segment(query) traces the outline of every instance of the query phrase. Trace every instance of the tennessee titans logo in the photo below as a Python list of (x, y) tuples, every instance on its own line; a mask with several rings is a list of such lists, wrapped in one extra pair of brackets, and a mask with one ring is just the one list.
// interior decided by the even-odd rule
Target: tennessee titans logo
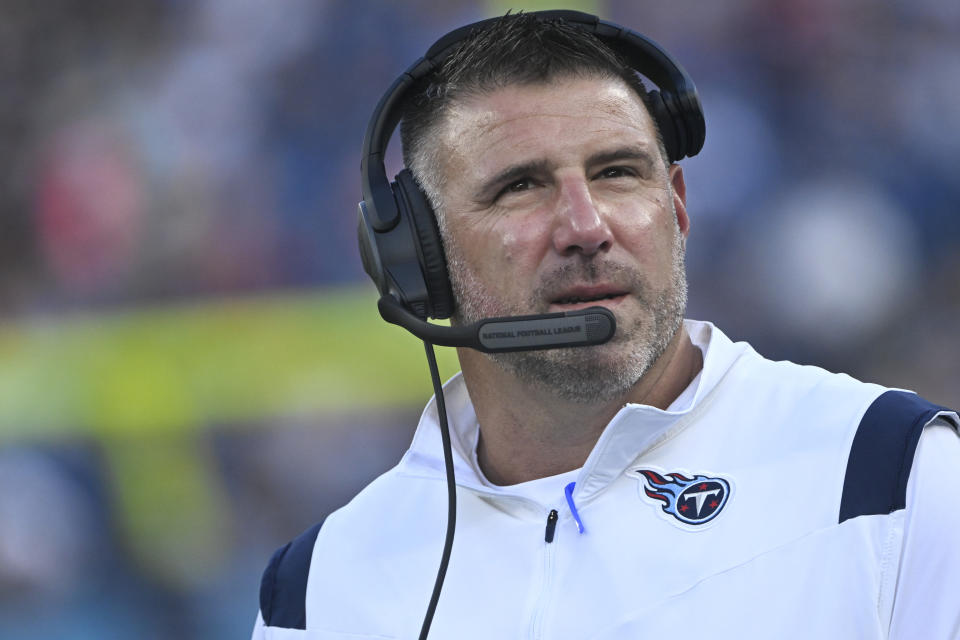
[(692, 478), (678, 473), (668, 473), (664, 476), (650, 469), (633, 469), (630, 473), (643, 481), (642, 493), (652, 500), (659, 501), (663, 512), (672, 516), (681, 523), (689, 525), (704, 525), (718, 516), (726, 504), (730, 495), (730, 484), (724, 478), (696, 475)]

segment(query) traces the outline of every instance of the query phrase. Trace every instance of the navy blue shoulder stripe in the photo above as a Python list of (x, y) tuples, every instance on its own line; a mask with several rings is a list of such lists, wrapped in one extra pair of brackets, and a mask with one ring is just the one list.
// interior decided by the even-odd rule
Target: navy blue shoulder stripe
[(260, 591), (260, 610), (266, 626), (296, 629), (306, 629), (305, 613), (307, 580), (310, 568), (314, 544), (323, 523), (319, 523), (276, 551), (273, 555), (262, 577)]
[(950, 410), (933, 404), (912, 393), (900, 391), (887, 391), (878, 397), (863, 415), (854, 438), (848, 460), (839, 513), (839, 522), (862, 515), (886, 514), (905, 508), (907, 483), (918, 442), (924, 426), (940, 412)]

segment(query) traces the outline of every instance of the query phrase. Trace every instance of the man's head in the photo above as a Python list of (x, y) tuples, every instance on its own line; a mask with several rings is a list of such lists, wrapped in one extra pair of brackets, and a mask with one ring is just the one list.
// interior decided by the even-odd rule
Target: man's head
[[(497, 355), (494, 360), (521, 380), (581, 403), (625, 394), (661, 355), (680, 325), (686, 301), (683, 250), (687, 227), (682, 174), (677, 166), (668, 166), (656, 129), (632, 77), (624, 77), (622, 65), (598, 43), (581, 44), (586, 36), (564, 26), (548, 25), (539, 37), (548, 51), (559, 50), (559, 54), (508, 59), (504, 51), (538, 52), (526, 42), (505, 46), (505, 38), (481, 35), (448, 61), (452, 81), (432, 90), (440, 102), (406, 124), (404, 144), (408, 159), (437, 208), (457, 309), (453, 322), (472, 322), (484, 317), (570, 310), (600, 304), (616, 313), (618, 336), (604, 346)], [(494, 73), (479, 62), (487, 49), (494, 49), (490, 67), (511, 73)], [(536, 24), (522, 18), (528, 33)]]

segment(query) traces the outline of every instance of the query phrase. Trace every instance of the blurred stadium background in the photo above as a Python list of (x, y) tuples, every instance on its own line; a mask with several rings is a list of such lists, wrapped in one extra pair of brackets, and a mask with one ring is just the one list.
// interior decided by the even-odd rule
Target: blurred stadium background
[[(64, 640), (246, 638), (256, 615), (258, 578), (272, 550), (347, 500), (363, 484), (398, 460), (430, 391), (421, 346), (412, 338), (380, 322), (357, 257), (354, 237), (360, 143), (367, 116), (383, 89), (439, 35), (468, 21), (543, 4), (490, 1), (234, 0), (5, 0), (0, 6), (0, 428), (0, 637)], [(956, 178), (960, 148), (960, 4), (938, 0), (727, 0), (718, 3), (599, 0), (556, 5), (592, 11), (647, 33), (677, 55), (699, 85), (708, 121), (706, 151), (685, 163), (693, 230), (689, 248), (692, 317), (707, 319), (771, 357), (814, 363), (893, 386), (915, 389), (935, 401), (960, 407), (960, 252), (960, 182)], [(441, 349), (444, 373), (456, 371), (454, 354)]]

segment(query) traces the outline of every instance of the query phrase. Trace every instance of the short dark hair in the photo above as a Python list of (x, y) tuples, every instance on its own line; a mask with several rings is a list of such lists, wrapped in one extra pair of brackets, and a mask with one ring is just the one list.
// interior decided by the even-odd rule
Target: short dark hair
[[(426, 149), (426, 143), (456, 101), (513, 85), (541, 84), (565, 77), (599, 77), (621, 79), (639, 95), (649, 112), (647, 91), (638, 75), (617, 53), (596, 37), (576, 25), (557, 19), (545, 19), (530, 13), (507, 14), (465, 39), (442, 63), (437, 70), (420, 80), (404, 98), (400, 131), (404, 162), (424, 189), (435, 209), (439, 209), (439, 183), (435, 182), (440, 160)], [(664, 162), (668, 162), (661, 134), (657, 129), (657, 139)]]

